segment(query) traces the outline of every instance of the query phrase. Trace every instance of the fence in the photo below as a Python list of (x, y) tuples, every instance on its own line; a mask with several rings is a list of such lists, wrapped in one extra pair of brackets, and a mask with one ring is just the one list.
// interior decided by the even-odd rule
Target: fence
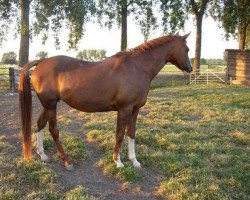
[(201, 84), (218, 83), (227, 83), (226, 76), (226, 72), (221, 70), (217, 71), (216, 69), (216, 71), (208, 69), (203, 69), (205, 70), (201, 70), (195, 74), (196, 73), (191, 73), (190, 76), (190, 84)]
[(6, 68), (0, 68), (0, 91), (9, 91), (16, 92), (18, 87), (18, 84), (20, 73), (21, 70), (16, 68), (10, 67)]

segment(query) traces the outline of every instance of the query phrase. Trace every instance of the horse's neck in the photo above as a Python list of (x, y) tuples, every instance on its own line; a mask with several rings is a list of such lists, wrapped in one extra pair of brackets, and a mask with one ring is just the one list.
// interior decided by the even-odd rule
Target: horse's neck
[(164, 66), (166, 64), (167, 50), (162, 47), (157, 48), (159, 49), (153, 49), (147, 52), (141, 54), (140, 57), (141, 65), (141, 69), (147, 74), (150, 79), (151, 82)]

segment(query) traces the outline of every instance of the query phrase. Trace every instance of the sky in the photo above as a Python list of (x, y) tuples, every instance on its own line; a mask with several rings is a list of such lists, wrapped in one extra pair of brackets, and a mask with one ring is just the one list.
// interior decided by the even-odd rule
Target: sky
[[(36, 37), (31, 41), (30, 46), (30, 55), (29, 60), (33, 60), (38, 52), (43, 51), (48, 52), (49, 57), (57, 55), (66, 55), (76, 57), (78, 50), (79, 51), (85, 49), (105, 49), (107, 52), (107, 56), (110, 56), (120, 51), (120, 31), (115, 25), (110, 31), (106, 28), (100, 28), (100, 26), (96, 24), (87, 24), (85, 28), (85, 33), (83, 37), (78, 46), (79, 47), (77, 51), (72, 50), (68, 51), (67, 37), (67, 30), (63, 30), (60, 34), (61, 47), (58, 51), (54, 46), (54, 41), (50, 35), (49, 38), (45, 45), (42, 45), (41, 41), (41, 37)], [(202, 40), (202, 46), (201, 57), (209, 59), (210, 58), (223, 58), (224, 53), (225, 49), (238, 49), (238, 43), (235, 39), (231, 38), (227, 41), (224, 36), (224, 31), (218, 27), (218, 23), (209, 17), (204, 17), (203, 21)], [(137, 46), (141, 44), (144, 40), (139, 28), (130, 17), (128, 20), (128, 48), (132, 48)], [(184, 30), (182, 30), (178, 33), (181, 35), (191, 32), (190, 36), (188, 37), (187, 42), (190, 50), (189, 55), (190, 58), (194, 57), (195, 48), (195, 44), (196, 28), (194, 19), (191, 18), (186, 22)], [(2, 54), (10, 51), (14, 51), (18, 55), (20, 39), (15, 39), (11, 34), (7, 36), (6, 40), (3, 44), (0, 49), (0, 59), (2, 58)], [(162, 32), (159, 28), (151, 33), (149, 39), (156, 38), (162, 36)]]

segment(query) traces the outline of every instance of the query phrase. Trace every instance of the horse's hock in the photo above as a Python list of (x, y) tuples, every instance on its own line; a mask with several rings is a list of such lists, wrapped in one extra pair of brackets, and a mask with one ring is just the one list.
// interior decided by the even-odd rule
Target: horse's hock
[(233, 84), (246, 85), (250, 85), (250, 50), (241, 50), (231, 49), (227, 49), (226, 51), (227, 57), (227, 81)]

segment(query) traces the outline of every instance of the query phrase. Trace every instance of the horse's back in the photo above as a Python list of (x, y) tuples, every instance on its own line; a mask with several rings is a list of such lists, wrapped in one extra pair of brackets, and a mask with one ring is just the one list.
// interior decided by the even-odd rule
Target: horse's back
[(39, 97), (42, 103), (43, 99), (55, 100), (59, 100), (60, 98), (59, 89), (59, 85), (58, 84), (60, 80), (61, 75), (64, 74), (69, 74), (73, 72), (78, 70), (79, 68), (83, 68), (89, 66), (89, 67), (94, 65), (97, 64), (93, 62), (83, 61), (73, 58), (65, 56), (55, 56), (39, 61), (39, 62), (34, 70), (33, 70), (31, 78), (33, 87), (36, 93)]

